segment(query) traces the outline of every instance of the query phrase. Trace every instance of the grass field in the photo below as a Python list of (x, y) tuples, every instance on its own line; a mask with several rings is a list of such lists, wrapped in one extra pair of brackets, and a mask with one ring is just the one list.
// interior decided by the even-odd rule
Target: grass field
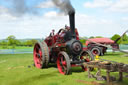
[[(57, 67), (56, 69), (56, 65), (50, 65), (50, 67), (48, 68), (43, 69), (39, 69), (35, 68), (32, 64), (33, 64), (33, 55), (31, 54), (16, 54), (12, 55), (4, 54), (6, 55), (2, 54), (0, 56), (0, 85), (99, 85), (96, 83), (101, 83), (105, 84), (107, 82), (103, 81), (97, 81), (94, 79), (89, 79), (87, 75), (87, 72), (83, 72), (80, 67), (74, 68), (72, 68), (72, 74), (64, 76), (59, 73)], [(128, 57), (120, 57), (124, 54), (120, 53), (116, 53), (112, 54), (113, 53), (109, 53), (102, 57), (101, 58), (126, 63), (128, 64)], [(124, 78), (124, 81), (117, 84), (115, 85), (128, 85), (128, 78)], [(117, 73), (111, 73), (115, 76), (117, 76), (119, 74)], [(105, 72), (103, 69), (102, 73), (105, 74)], [(92, 72), (95, 73), (95, 72), (96, 71)]]

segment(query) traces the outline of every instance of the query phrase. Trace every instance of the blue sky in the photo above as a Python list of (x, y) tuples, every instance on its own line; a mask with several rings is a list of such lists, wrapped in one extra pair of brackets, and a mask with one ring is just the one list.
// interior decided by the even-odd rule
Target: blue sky
[[(51, 0), (0, 0), (0, 30), (1, 28), (0, 35), (0, 39), (4, 39), (8, 37), (10, 35), (15, 35), (17, 39), (30, 38), (44, 38), (47, 36), (48, 36), (52, 29), (55, 29), (57, 33), (57, 31), (65, 26), (65, 24), (69, 25), (68, 16), (64, 15), (64, 13), (60, 12), (58, 8), (53, 4)], [(80, 36), (88, 36), (86, 37), (93, 36), (99, 36), (110, 37), (115, 34), (121, 34), (128, 29), (128, 0), (71, 0), (71, 2), (76, 12), (76, 28), (78, 29)]]

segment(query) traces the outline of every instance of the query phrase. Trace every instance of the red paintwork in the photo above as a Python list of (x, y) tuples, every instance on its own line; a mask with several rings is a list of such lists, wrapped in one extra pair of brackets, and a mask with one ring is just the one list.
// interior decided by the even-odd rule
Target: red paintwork
[[(64, 43), (59, 43), (58, 45), (58, 42), (64, 42), (64, 36), (66, 32), (65, 31), (65, 30), (61, 32), (58, 34), (57, 32), (54, 36), (54, 33), (50, 33), (50, 35), (53, 34), (52, 36), (48, 36), (45, 40), (46, 44), (47, 42), (48, 47), (55, 45), (54, 46), (56, 45), (61, 46), (63, 46), (59, 44), (63, 44), (64, 46)], [(76, 40), (79, 40), (79, 35), (77, 29), (75, 29), (76, 36)]]
[(76, 40), (79, 40), (79, 34), (77, 29), (75, 29), (76, 36)]
[(72, 64), (71, 67), (78, 67), (78, 65), (74, 64)]
[[(64, 58), (60, 56), (58, 56), (57, 63), (58, 69), (60, 73), (64, 75), (65, 73), (63, 69), (61, 68), (64, 67), (66, 68), (66, 61), (62, 59)], [(62, 67), (60, 63), (62, 62)]]
[(92, 42), (89, 42), (92, 41), (97, 43), (108, 44), (114, 44), (114, 41), (108, 38), (91, 38), (93, 39), (87, 39), (90, 40), (90, 41), (86, 41), (85, 46), (86, 44), (86, 46)]
[(40, 59), (37, 55), (36, 49), (40, 47), (36, 47), (38, 46), (37, 44), (35, 48), (34, 49), (34, 53), (33, 51), (34, 55), (34, 61), (35, 65), (37, 68), (41, 68), (42, 66), (41, 61), (42, 63), (42, 53), (40, 48), (38, 52), (40, 55)]
[(95, 49), (92, 53), (94, 54), (92, 55), (97, 55), (98, 53), (97, 49), (96, 51)]
[[(84, 59), (84, 56), (81, 56), (80, 59), (83, 59), (87, 62), (91, 61), (89, 60), (91, 59), (87, 59), (89, 58)], [(85, 71), (87, 71), (87, 67), (82, 66), (82, 69)]]
[(85, 51), (89, 49), (87, 47), (83, 47), (84, 52)]

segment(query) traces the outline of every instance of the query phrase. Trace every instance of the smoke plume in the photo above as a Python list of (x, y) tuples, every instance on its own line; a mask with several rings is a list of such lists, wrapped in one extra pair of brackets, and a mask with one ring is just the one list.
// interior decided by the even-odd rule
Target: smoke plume
[[(2, 0), (4, 1), (8, 4), (9, 4), (10, 7), (7, 8), (9, 14), (13, 15), (14, 16), (19, 17), (27, 13), (30, 13), (35, 15), (36, 13), (36, 16), (39, 12), (37, 7), (35, 6), (29, 6), (26, 4), (27, 0)], [(51, 0), (54, 4), (56, 7), (60, 9), (60, 11), (65, 12), (63, 13), (67, 14), (75, 13), (75, 10), (71, 4), (70, 0)]]
[(25, 1), (27, 0), (3, 0), (7, 2), (5, 3), (8, 3), (10, 7), (7, 8), (9, 14), (13, 15), (14, 16), (19, 17), (29, 12), (29, 13), (36, 14), (37, 12), (35, 7), (30, 7), (32, 6), (29, 7), (26, 3)]
[(12, 3), (12, 8), (10, 8), (10, 11), (13, 15), (20, 16), (24, 14), (28, 11), (29, 8), (26, 6), (25, 1), (26, 0), (12, 0), (11, 5)]
[(71, 4), (70, 0), (52, 0), (53, 2), (57, 7), (58, 8), (66, 14), (76, 13), (75, 12), (75, 10)]

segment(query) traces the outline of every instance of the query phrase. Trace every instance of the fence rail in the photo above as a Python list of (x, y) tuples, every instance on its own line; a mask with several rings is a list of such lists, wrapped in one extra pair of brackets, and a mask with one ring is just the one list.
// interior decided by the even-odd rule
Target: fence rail
[(0, 54), (18, 54), (29, 53), (33, 53), (33, 49), (31, 48), (27, 48), (25, 49), (2, 49), (0, 50)]

